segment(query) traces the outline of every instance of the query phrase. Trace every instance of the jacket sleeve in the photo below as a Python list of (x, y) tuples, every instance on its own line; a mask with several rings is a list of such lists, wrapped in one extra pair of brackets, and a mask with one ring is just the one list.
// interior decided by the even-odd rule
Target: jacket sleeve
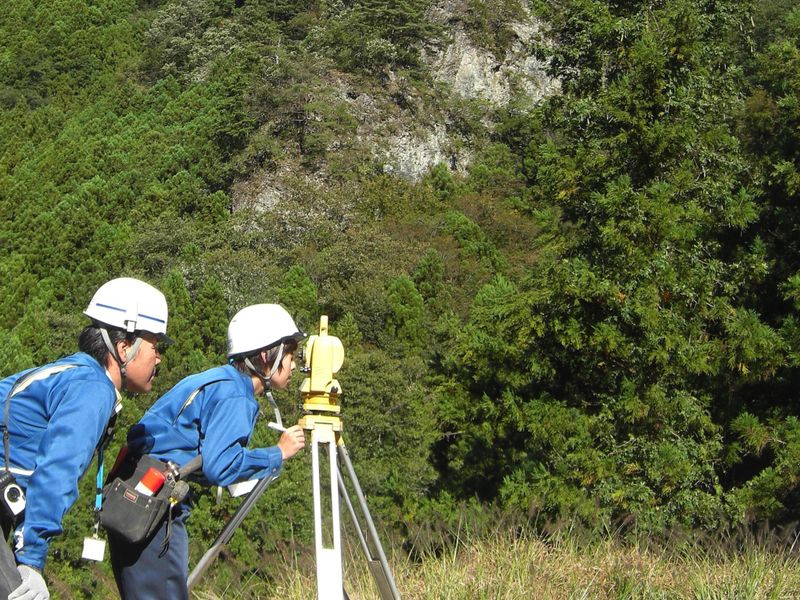
[(26, 507), (24, 516), (23, 547), (16, 552), (18, 562), (42, 569), (46, 559), (50, 539), (62, 532), (62, 520), (65, 513), (74, 503), (78, 495), (78, 481), (89, 466), (96, 446), (106, 427), (115, 402), (109, 393), (109, 387), (100, 382), (72, 379), (52, 391), (49, 421), (37, 454), (34, 471), (29, 480), (26, 492)]
[(259, 479), (279, 472), (283, 461), (280, 449), (276, 446), (252, 449), (245, 448), (254, 428), (256, 415), (245, 397), (220, 399), (204, 416), (200, 444), (200, 449), (203, 460), (203, 475), (213, 485), (226, 485), (248, 479)]

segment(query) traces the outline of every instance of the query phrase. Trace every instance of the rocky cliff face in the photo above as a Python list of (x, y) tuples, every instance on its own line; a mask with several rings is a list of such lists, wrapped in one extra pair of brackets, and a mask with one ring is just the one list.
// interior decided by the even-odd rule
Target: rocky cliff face
[(528, 14), (525, 20), (509, 23), (516, 39), (503, 57), (497, 57), (490, 51), (478, 47), (471, 41), (462, 24), (453, 20), (457, 3), (451, 1), (444, 4), (437, 10), (438, 17), (451, 23), (451, 42), (439, 53), (429, 57), (429, 63), (435, 78), (448, 84), (453, 93), (465, 98), (482, 98), (497, 106), (506, 106), (515, 94), (522, 94), (531, 102), (535, 102), (558, 91), (558, 82), (549, 78), (546, 72), (546, 65), (530, 54), (532, 45), (540, 41), (542, 36), (541, 24)]
[[(464, 174), (468, 169), (475, 150), (475, 140), (455, 125), (452, 105), (472, 103), (472, 111), (480, 113), (479, 122), (484, 134), (492, 129), (492, 111), (513, 102), (518, 106), (532, 105), (559, 91), (559, 82), (548, 77), (544, 65), (532, 54), (533, 43), (542, 43), (542, 25), (529, 14), (507, 26), (513, 33), (512, 41), (502, 57), (472, 42), (459, 16), (465, 11), (465, 0), (441, 0), (431, 11), (430, 18), (444, 27), (448, 34), (442, 47), (423, 55), (436, 88), (423, 93), (395, 73), (387, 73), (383, 87), (380, 91), (358, 89), (358, 84), (345, 77), (331, 76), (327, 92), (331, 101), (342, 103), (357, 122), (357, 132), (353, 143), (369, 153), (382, 171), (416, 182), (437, 164), (444, 163), (455, 173)], [(289, 190), (287, 175), (297, 179), (299, 169), (284, 165), (278, 169), (241, 183), (234, 191), (234, 206), (251, 205), (267, 210), (279, 203)], [(313, 173), (306, 170), (301, 177), (312, 184), (320, 184), (325, 178), (326, 165)]]
[[(559, 91), (559, 82), (550, 78), (545, 71), (546, 66), (531, 54), (531, 46), (542, 37), (541, 25), (529, 13), (524, 20), (510, 23), (515, 39), (503, 57), (496, 56), (490, 51), (479, 47), (472, 42), (458, 16), (463, 10), (463, 0), (444, 0), (433, 9), (431, 18), (449, 28), (450, 40), (439, 51), (426, 55), (426, 61), (435, 80), (441, 83), (450, 94), (463, 99), (486, 102), (487, 118), (483, 120), (486, 127), (492, 128), (488, 114), (494, 108), (507, 106), (514, 97), (524, 104), (533, 104)], [(382, 144), (382, 158), (385, 170), (411, 180), (417, 180), (437, 164), (445, 162), (455, 173), (464, 173), (468, 169), (473, 153), (469, 140), (460, 139), (450, 126), (444, 114), (441, 120), (422, 127), (402, 127)]]

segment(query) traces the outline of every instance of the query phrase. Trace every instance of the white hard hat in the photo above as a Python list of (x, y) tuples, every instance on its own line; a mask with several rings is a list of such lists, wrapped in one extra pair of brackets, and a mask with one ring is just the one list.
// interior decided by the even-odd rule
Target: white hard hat
[(306, 336), (299, 330), (293, 319), (283, 307), (277, 304), (256, 304), (241, 309), (232, 319), (228, 328), (228, 357), (245, 354), (289, 340), (298, 341)]
[(166, 343), (173, 343), (166, 334), (168, 311), (167, 302), (164, 295), (156, 288), (142, 281), (132, 278), (123, 277), (108, 281), (96, 291), (84, 313), (95, 321), (108, 326), (120, 328), (132, 333), (136, 331), (145, 331), (153, 334)]

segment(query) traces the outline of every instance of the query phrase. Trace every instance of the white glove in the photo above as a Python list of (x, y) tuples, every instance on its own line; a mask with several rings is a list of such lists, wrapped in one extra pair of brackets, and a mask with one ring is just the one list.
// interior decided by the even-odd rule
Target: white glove
[(39, 571), (25, 564), (16, 566), (22, 579), (22, 584), (8, 595), (8, 600), (49, 600), (50, 595), (42, 575)]

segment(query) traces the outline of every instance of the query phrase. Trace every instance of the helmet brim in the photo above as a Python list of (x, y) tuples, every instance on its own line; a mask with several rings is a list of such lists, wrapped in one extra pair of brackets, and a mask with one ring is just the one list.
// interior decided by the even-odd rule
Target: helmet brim
[(306, 334), (300, 331), (299, 331), (291, 335), (286, 336), (270, 347), (274, 347), (282, 343), (294, 342), (299, 345), (301, 342), (307, 338)]
[(174, 344), (174, 340), (164, 333), (158, 333), (160, 334), (155, 334), (159, 340), (160, 341), (166, 345), (170, 345)]

